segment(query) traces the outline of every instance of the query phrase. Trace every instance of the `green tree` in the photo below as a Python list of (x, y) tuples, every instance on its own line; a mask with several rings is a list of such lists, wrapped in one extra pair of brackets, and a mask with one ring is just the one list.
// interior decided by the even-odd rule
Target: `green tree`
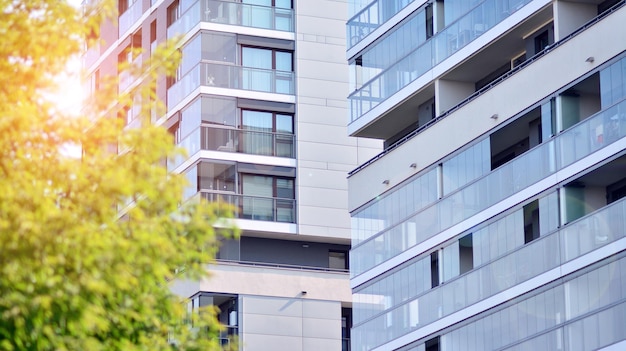
[[(184, 178), (167, 173), (163, 160), (176, 154), (170, 135), (162, 128), (144, 122), (141, 128), (127, 129), (116, 116), (137, 95), (143, 100), (142, 116), (149, 116), (155, 77), (171, 71), (178, 61), (176, 49), (162, 46), (144, 67), (128, 67), (145, 82), (124, 96), (118, 97), (114, 81), (104, 82), (81, 116), (72, 116), (54, 106), (50, 92), (58, 82), (55, 78), (80, 51), (84, 42), (98, 33), (98, 24), (113, 11), (108, 1), (79, 10), (62, 0), (0, 0), (0, 75), (3, 79), (0, 91), (0, 350), (220, 350), (215, 334), (220, 328), (211, 310), (186, 317), (184, 304), (168, 290), (168, 281), (175, 277), (198, 279), (206, 274), (205, 265), (213, 259), (220, 236), (237, 234), (229, 225), (230, 209), (197, 202), (181, 205)], [(74, 145), (81, 146), (82, 156), (73, 157), (63, 150)], [(119, 152), (110, 152), (115, 145)]]

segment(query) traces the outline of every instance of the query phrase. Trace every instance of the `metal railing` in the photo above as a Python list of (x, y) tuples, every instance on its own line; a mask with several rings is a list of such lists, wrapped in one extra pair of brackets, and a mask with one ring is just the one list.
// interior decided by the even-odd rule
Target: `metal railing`
[(217, 262), (221, 264), (236, 265), (243, 265), (259, 267), (265, 267), (287, 269), (296, 270), (317, 271), (337, 273), (347, 273), (350, 271), (347, 269), (341, 269), (322, 267), (295, 265), (287, 264), (273, 263), (250, 261), (232, 260), (216, 259), (216, 263)]

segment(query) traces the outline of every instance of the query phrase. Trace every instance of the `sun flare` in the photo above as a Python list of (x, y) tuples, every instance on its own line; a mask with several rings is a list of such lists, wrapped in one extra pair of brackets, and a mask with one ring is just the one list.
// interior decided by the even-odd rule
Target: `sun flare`
[(54, 109), (60, 113), (72, 116), (78, 116), (81, 112), (86, 93), (81, 78), (81, 67), (80, 58), (73, 58), (68, 62), (64, 71), (57, 74), (54, 79), (57, 85), (45, 94), (47, 100), (53, 103)]

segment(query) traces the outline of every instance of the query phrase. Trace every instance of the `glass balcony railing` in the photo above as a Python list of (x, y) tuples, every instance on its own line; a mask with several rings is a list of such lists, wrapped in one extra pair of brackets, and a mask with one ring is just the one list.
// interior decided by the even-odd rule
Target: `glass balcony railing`
[(527, 4), (531, 0), (486, 0), (471, 11), (451, 24), (414, 50), (402, 59), (380, 73), (349, 96), (350, 106), (350, 121), (353, 122), (396, 93), (478, 37)]
[(95, 46), (88, 49), (84, 54), (82, 60), (83, 58), (83, 66), (84, 68), (88, 68), (92, 66), (100, 57), (100, 47), (99, 45), (95, 45)]
[(220, 193), (202, 190), (199, 193), (202, 198), (211, 202), (226, 203), (234, 206), (237, 210), (236, 218), (264, 221), (291, 223), (295, 223), (296, 215), (296, 208), (294, 199), (279, 198), (252, 196), (237, 194)]
[(370, 349), (416, 329), (421, 328), (443, 317), (463, 309), (479, 301), (486, 299), (582, 255), (626, 237), (626, 199), (622, 199), (572, 223), (548, 235), (543, 236), (513, 252), (449, 281), (366, 322), (353, 328), (351, 337), (365, 342)]
[(444, 230), (469, 218), (563, 168), (626, 136), (626, 99), (584, 120), (556, 137), (539, 145), (486, 175), (453, 193), (431, 206), (425, 208), (399, 224), (375, 235), (351, 250), (351, 275), (356, 276), (432, 237)]
[(224, 329), (219, 332), (219, 336), (220, 346), (221, 346), (225, 349), (229, 349), (230, 344), (233, 342), (238, 335), (238, 326), (223, 325)]
[(349, 20), (347, 24), (347, 47), (351, 48), (357, 44), (368, 35), (381, 25), (414, 1), (415, 0), (378, 0), (374, 1)]
[[(122, 92), (129, 88), (132, 84), (138, 78), (126, 69), (119, 74), (118, 89), (119, 92)], [(135, 68), (140, 67), (143, 62), (142, 55), (138, 55), (134, 60), (131, 65)]]
[(138, 0), (129, 6), (130, 7), (123, 13), (119, 16), (118, 29), (118, 36), (120, 36), (126, 32), (133, 24), (137, 22), (143, 13), (142, 5), (142, 1)]
[(167, 101), (168, 109), (172, 108), (200, 86), (207, 86), (223, 88), (249, 90), (254, 91), (293, 95), (295, 91), (295, 81), (293, 72), (262, 69), (247, 67), (224, 64), (201, 62), (193, 68), (174, 85), (168, 89), (167, 96)]
[(167, 29), (167, 36), (170, 38), (176, 35), (185, 34), (195, 26), (201, 22), (207, 22), (281, 31), (293, 32), (294, 28), (294, 15), (292, 9), (262, 6), (229, 1), (201, 0), (192, 5), (180, 18)]
[[(191, 156), (201, 150), (243, 153), (248, 154), (291, 158), (295, 158), (295, 136), (291, 134), (267, 132), (227, 128), (209, 127), (203, 126), (193, 131), (179, 143), (179, 146), (186, 150), (187, 155)], [(172, 171), (182, 164), (188, 157), (180, 156), (168, 162), (168, 169)]]

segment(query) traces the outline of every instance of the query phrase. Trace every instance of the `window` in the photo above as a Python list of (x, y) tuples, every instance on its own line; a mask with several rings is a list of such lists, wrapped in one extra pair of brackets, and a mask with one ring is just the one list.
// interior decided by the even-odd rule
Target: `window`
[(462, 237), (458, 240), (447, 246), (443, 249), (442, 268), (442, 272), (443, 280), (446, 281), (472, 270), (474, 266), (473, 261), (473, 236), (471, 233)]
[(439, 285), (439, 268), (438, 251), (434, 251), (430, 256), (431, 258), (431, 287), (434, 288)]
[(156, 49), (157, 37), (157, 23), (156, 19), (151, 22), (150, 27), (150, 44), (151, 54), (152, 52), (153, 54)]
[(118, 15), (120, 16), (129, 8), (129, 4), (128, 0), (119, 0), (118, 3)]
[(348, 269), (347, 252), (345, 251), (339, 251), (329, 250), (329, 268), (334, 269), (341, 269), (343, 270)]
[(439, 351), (440, 349), (440, 337), (438, 336), (436, 337), (426, 341), (425, 344), (425, 351)]
[(244, 196), (243, 203), (243, 218), (259, 220), (286, 222), (294, 222), (294, 207), (293, 203), (294, 195), (294, 179), (288, 178), (270, 176), (251, 174), (242, 174), (241, 179), (241, 192)]
[(540, 234), (539, 202), (536, 200), (528, 204), (523, 207), (524, 217), (524, 239), (525, 244), (530, 242), (539, 238)]
[(92, 78), (90, 80), (91, 94), (94, 94), (99, 90), (100, 86), (100, 73), (99, 69), (97, 70), (95, 70), (93, 74), (90, 78)]
[(459, 273), (463, 274), (473, 269), (473, 238), (471, 233), (459, 239)]
[(180, 1), (176, 0), (167, 8), (167, 24), (168, 28), (170, 26), (178, 20), (181, 14), (180, 13), (180, 7), (179, 2)]
[(342, 308), (342, 351), (350, 351), (350, 331), (352, 327), (352, 309), (348, 308)]
[(292, 94), (292, 84), (293, 56), (292, 52), (275, 49), (243, 46), (241, 55), (243, 67), (252, 68), (252, 69), (244, 69), (243, 82), (244, 89), (281, 93)]
[(293, 142), (293, 115), (287, 114), (263, 111), (242, 110), (242, 120), (241, 127), (244, 131), (243, 146), (243, 152), (247, 153), (263, 155), (270, 155), (282, 157), (294, 157)]
[(549, 35), (547, 30), (546, 30), (534, 38), (535, 48), (535, 53), (537, 53), (545, 49), (549, 44)]

